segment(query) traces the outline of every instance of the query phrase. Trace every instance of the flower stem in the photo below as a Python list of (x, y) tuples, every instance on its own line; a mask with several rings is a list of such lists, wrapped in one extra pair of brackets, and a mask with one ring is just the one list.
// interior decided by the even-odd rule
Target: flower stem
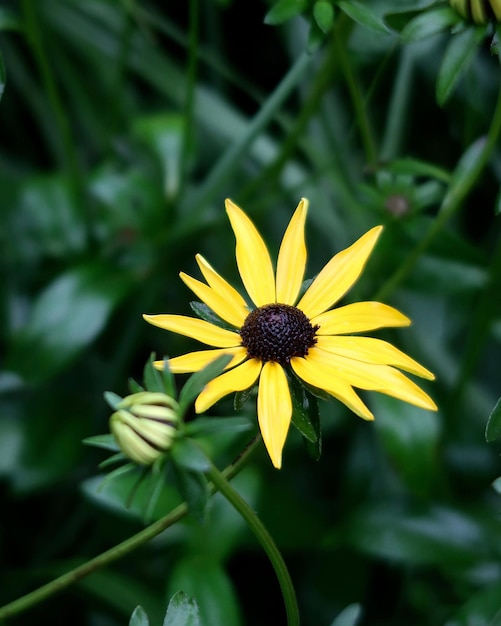
[[(186, 516), (189, 510), (185, 501), (165, 516), (126, 540), (86, 562), (33, 591), (0, 608), (0, 621), (20, 613), (61, 591), (99, 569), (108, 565), (137, 549)], [(230, 464), (220, 475), (224, 485), (230, 485), (226, 482), (240, 472), (251, 454), (260, 442), (260, 438), (258, 435), (244, 450), (239, 456), (234, 463)], [(218, 485), (214, 480), (213, 492), (218, 491)]]
[(341, 30), (337, 28), (335, 40), (338, 60), (345, 78), (352, 101), (368, 166), (374, 167), (378, 160), (378, 153), (375, 141), (367, 111), (366, 103), (363, 98), (358, 79), (353, 69), (347, 49), (347, 44), (346, 29)]
[[(460, 207), (462, 203), (477, 181), (496, 145), (501, 131), (501, 83), (490, 127), (481, 152), (479, 156), (472, 166), (450, 190), (445, 196), (443, 200), (436, 218), (432, 223), (423, 237), (409, 254), (405, 260), (377, 293), (374, 299), (384, 300), (402, 281), (410, 272), (419, 258), (445, 226), (447, 222)], [(452, 180), (456, 179), (453, 174)]]
[(207, 473), (219, 492), (229, 501), (240, 514), (253, 532), (267, 554), (276, 573), (281, 589), (286, 609), (288, 626), (299, 626), (299, 612), (295, 592), (288, 570), (281, 554), (269, 533), (252, 508), (248, 504), (229, 483), (222, 473), (212, 464)]

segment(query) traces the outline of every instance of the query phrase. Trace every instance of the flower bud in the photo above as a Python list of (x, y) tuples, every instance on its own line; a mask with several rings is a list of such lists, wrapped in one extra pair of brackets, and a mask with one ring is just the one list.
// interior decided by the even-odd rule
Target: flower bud
[(143, 391), (127, 396), (118, 403), (116, 412), (110, 417), (110, 428), (119, 446), (128, 457), (137, 463), (143, 465), (150, 465), (170, 448), (177, 433), (179, 423), (178, 404), (174, 399), (164, 393)]
[(501, 21), (501, 0), (449, 0), (450, 6), (464, 19), (472, 21), (477, 24), (485, 24), (490, 20)]

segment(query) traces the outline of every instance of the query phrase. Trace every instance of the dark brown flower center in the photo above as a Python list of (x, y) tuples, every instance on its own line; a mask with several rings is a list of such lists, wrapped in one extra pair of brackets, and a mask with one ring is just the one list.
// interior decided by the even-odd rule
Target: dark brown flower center
[(310, 349), (316, 342), (315, 333), (319, 326), (312, 326), (306, 315), (300, 310), (293, 306), (282, 304), (269, 304), (256, 309), (249, 314), (240, 330), (242, 345), (247, 349), (247, 353), (250, 358), (257, 358), (263, 361), (275, 361), (282, 365), (287, 365), (293, 356), (305, 357)]

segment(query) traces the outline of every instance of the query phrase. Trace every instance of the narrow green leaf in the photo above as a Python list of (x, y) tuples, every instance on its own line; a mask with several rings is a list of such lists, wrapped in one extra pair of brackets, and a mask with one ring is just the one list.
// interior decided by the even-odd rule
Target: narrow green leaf
[(97, 447), (111, 451), (116, 452), (120, 450), (113, 435), (109, 434), (104, 434), (86, 438), (81, 442), (86, 445)]
[(312, 419), (312, 412), (311, 412), (313, 396), (307, 394), (305, 389), (295, 376), (289, 377), (289, 384), (291, 393), (292, 405), (292, 423), (310, 443), (317, 444), (319, 437), (319, 433), (314, 422), (318, 420), (318, 415)]
[(35, 302), (31, 317), (25, 326), (19, 331), (7, 357), (8, 369), (18, 372), (32, 382), (43, 382), (64, 368), (73, 360), (103, 331), (111, 314), (132, 287), (135, 279), (128, 273), (122, 271), (117, 267), (101, 261), (89, 261), (69, 269), (60, 275), (43, 290)]
[(244, 432), (252, 429), (253, 425), (249, 419), (241, 416), (235, 417), (207, 417), (201, 416), (185, 425), (185, 432), (187, 436), (194, 437), (208, 435), (220, 432)]
[(135, 609), (132, 614), (129, 622), (129, 626), (150, 626), (149, 618), (143, 608), (139, 604)]
[(106, 401), (113, 410), (116, 410), (118, 405), (122, 400), (124, 398), (113, 392), (107, 391), (103, 394)]
[(467, 148), (460, 158), (452, 174), (448, 191), (446, 196), (443, 201), (442, 205), (445, 206), (453, 200), (453, 196), (462, 196), (465, 189), (468, 190), (471, 183), (471, 178), (476, 175), (479, 160), (482, 158), (482, 154), (486, 146), (486, 137), (480, 137)]
[(494, 209), (494, 213), (496, 216), (501, 215), (501, 186), (499, 189), (496, 197)]
[(487, 442), (493, 442), (501, 436), (501, 396), (497, 402), (492, 411), (488, 419), (486, 427), (485, 436)]
[(6, 71), (2, 53), (0, 52), (0, 101), (1, 99), (5, 88), (6, 78)]
[(197, 472), (206, 472), (210, 466), (210, 462), (205, 454), (199, 446), (192, 441), (186, 438), (175, 441), (171, 451), (172, 458), (176, 464), (181, 466), (189, 470)]
[(170, 369), (168, 360), (164, 355), (164, 366), (160, 373), (161, 373), (164, 389), (165, 393), (173, 398), (177, 398), (177, 392), (175, 380), (174, 376)]
[(331, 626), (356, 626), (362, 614), (362, 608), (360, 604), (356, 603), (347, 606), (336, 618), (332, 623)]
[(190, 597), (184, 591), (177, 591), (172, 597), (169, 603), (163, 624), (163, 626), (200, 626), (199, 613), (198, 606), (194, 598)]
[(189, 303), (192, 310), (196, 315), (205, 321), (209, 322), (221, 327), (228, 327), (228, 325), (215, 313), (205, 304), (197, 301), (193, 301)]
[(334, 10), (332, 4), (326, 0), (318, 0), (313, 6), (313, 15), (318, 26), (324, 33), (328, 33), (331, 29), (333, 25), (334, 19)]
[(155, 152), (162, 166), (164, 183), (164, 193), (169, 200), (176, 197), (180, 188), (182, 175), (183, 132), (184, 118), (180, 115), (168, 113), (150, 116), (137, 120), (133, 129), (134, 133)]
[(422, 176), (425, 177), (434, 178), (448, 184), (451, 178), (451, 173), (443, 168), (432, 163), (411, 158), (403, 158), (401, 159), (396, 159), (389, 164), (388, 169), (390, 171), (397, 174), (406, 174), (418, 177)]
[(122, 452), (119, 452), (101, 462), (98, 466), (101, 471), (109, 467), (118, 463), (122, 463), (128, 461), (128, 457)]
[(144, 387), (132, 378), (129, 378), (128, 383), (128, 387), (131, 394), (132, 394), (145, 391)]
[(493, 481), (492, 485), (494, 489), (497, 493), (501, 494), (501, 476), (500, 476)]
[(232, 355), (221, 355), (216, 359), (201, 370), (193, 374), (186, 382), (179, 395), (179, 406), (180, 414), (183, 415), (187, 409), (192, 403), (208, 382), (221, 374), (226, 366), (232, 359)]
[(253, 392), (254, 386), (252, 386), (245, 390), (236, 392), (234, 398), (234, 408), (236, 412), (242, 411), (248, 399)]
[[(169, 590), (172, 594), (180, 588), (196, 600), (200, 616), (200, 624), (204, 626), (240, 626), (245, 622), (240, 612), (240, 605), (232, 581), (221, 562), (208, 552), (199, 550), (188, 554), (178, 559), (171, 571), (169, 578)], [(189, 623), (174, 622), (163, 626), (195, 626), (198, 622)]]
[(447, 102), (458, 82), (472, 61), (478, 46), (485, 36), (487, 31), (487, 26), (480, 26), (476, 27), (469, 27), (453, 36), (445, 52), (439, 72), (436, 87), (436, 99), (438, 104), (442, 106)]
[(356, 0), (347, 1), (341, 0), (338, 5), (342, 11), (361, 26), (382, 34), (389, 34), (390, 32), (383, 20), (372, 12), (366, 5), (355, 1)]
[(444, 31), (461, 20), (457, 13), (447, 6), (427, 10), (419, 14), (406, 24), (401, 33), (401, 37), (404, 43), (420, 40)]
[(307, 0), (279, 0), (267, 13), (264, 19), (264, 23), (268, 25), (278, 25), (290, 19), (303, 12), (307, 6)]
[(23, 21), (17, 13), (6, 8), (0, 8), (0, 31), (17, 31), (21, 32), (23, 29)]
[(129, 463), (117, 468), (105, 476), (99, 486), (97, 491), (100, 491), (106, 487), (110, 482), (127, 474), (137, 469), (137, 466), (133, 463)]
[(176, 480), (181, 496), (187, 503), (189, 510), (199, 522), (205, 521), (207, 504), (210, 497), (207, 480), (204, 474), (200, 472), (192, 471), (186, 469), (180, 465), (174, 465), (174, 469)]
[(143, 379), (146, 390), (153, 392), (157, 392), (164, 393), (165, 391), (163, 380), (161, 373), (153, 366), (153, 362), (155, 359), (155, 355), (153, 352), (145, 365), (143, 372)]

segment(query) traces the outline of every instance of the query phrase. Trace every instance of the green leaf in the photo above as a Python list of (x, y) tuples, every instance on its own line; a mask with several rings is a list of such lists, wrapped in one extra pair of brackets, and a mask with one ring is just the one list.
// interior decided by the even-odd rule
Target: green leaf
[(442, 106), (447, 102), (458, 82), (472, 61), (478, 46), (485, 37), (487, 30), (487, 26), (478, 26), (476, 27), (469, 27), (452, 37), (443, 57), (441, 66), (438, 75), (436, 87), (436, 99), (438, 104)]
[(132, 614), (129, 622), (129, 626), (151, 626), (147, 615), (143, 608), (139, 604), (134, 610)]
[(494, 489), (497, 493), (501, 494), (501, 476), (500, 476), (493, 481), (492, 485)]
[(389, 34), (390, 31), (382, 19), (376, 15), (364, 4), (352, 0), (348, 1), (343, 0), (338, 3), (339, 8), (354, 21), (362, 26), (378, 33)]
[(128, 387), (131, 394), (132, 394), (145, 391), (144, 387), (137, 382), (137, 381), (132, 378), (129, 378), (128, 383)]
[(307, 0), (279, 0), (267, 13), (264, 19), (264, 23), (270, 25), (275, 25), (280, 24), (290, 19), (303, 12), (307, 6)]
[(172, 597), (169, 603), (163, 624), (163, 626), (200, 626), (199, 611), (198, 606), (195, 600), (183, 591), (177, 591)]
[(248, 399), (253, 392), (255, 386), (252, 386), (247, 389), (242, 391), (236, 391), (234, 398), (234, 408), (236, 412), (242, 411)]
[(177, 463), (174, 467), (175, 476), (179, 491), (182, 497), (186, 502), (190, 511), (198, 521), (202, 523), (205, 521), (207, 506), (210, 497), (207, 480), (203, 473), (186, 469)]
[(318, 26), (324, 33), (328, 33), (331, 29), (333, 25), (334, 19), (334, 10), (332, 4), (326, 0), (318, 0), (313, 6), (313, 15)]
[(334, 531), (360, 550), (377, 557), (403, 563), (409, 566), (413, 564), (443, 566), (447, 567), (472, 565), (479, 562), (486, 557), (490, 548), (485, 540), (484, 529), (481, 521), (458, 510), (441, 506), (430, 506), (426, 511), (416, 514), (402, 510), (402, 502), (394, 506), (390, 503), (382, 502), (371, 507), (362, 507), (354, 516), (350, 516), (343, 527)]
[(205, 472), (210, 468), (210, 462), (202, 449), (194, 442), (186, 438), (182, 438), (175, 441), (175, 442), (171, 450), (172, 459), (179, 465), (192, 471)]
[(113, 410), (117, 410), (118, 405), (122, 400), (124, 398), (113, 392), (107, 391), (103, 394), (106, 401)]
[(465, 190), (468, 190), (472, 179), (476, 174), (478, 163), (482, 158), (482, 154), (486, 146), (486, 137), (480, 137), (469, 146), (461, 156), (452, 174), (448, 191), (446, 196), (443, 201), (443, 205), (447, 205), (451, 200), (454, 195), (460, 196), (464, 195)]
[(162, 374), (153, 366), (153, 362), (155, 359), (155, 355), (153, 352), (145, 365), (143, 372), (143, 380), (146, 390), (153, 392), (165, 393), (165, 389)]
[(1, 100), (5, 88), (6, 78), (6, 72), (5, 65), (3, 60), (3, 56), (0, 49), (0, 100)]
[(182, 162), (184, 127), (184, 119), (181, 115), (173, 114), (161, 114), (135, 120), (133, 132), (155, 152), (161, 164), (164, 184), (164, 191), (166, 198), (172, 200), (177, 196), (180, 188), (182, 176)]
[(376, 417), (374, 425), (393, 466), (401, 479), (414, 494), (423, 495), (428, 494), (436, 482), (437, 468), (436, 461), (440, 435), (440, 424), (436, 413), (424, 410), (402, 402), (386, 395), (376, 395), (372, 399), (372, 409)]
[(101, 262), (89, 262), (66, 271), (44, 289), (35, 303), (30, 320), (20, 331), (14, 341), (7, 359), (9, 364), (8, 368), (18, 372), (32, 382), (42, 382), (54, 375), (76, 358), (103, 330), (112, 312), (129, 291), (133, 284), (129, 275), (123, 273), (117, 268)]
[(291, 393), (292, 407), (292, 423), (298, 429), (305, 439), (307, 448), (311, 456), (315, 461), (320, 459), (322, 448), (322, 436), (320, 424), (317, 397), (306, 388), (303, 383), (298, 380), (296, 376), (289, 376), (289, 385)]
[(441, 32), (460, 21), (458, 14), (451, 7), (446, 6), (439, 7), (422, 12), (405, 25), (401, 33), (401, 37), (404, 43), (408, 43), (414, 41), (421, 40)]
[(98, 466), (101, 471), (109, 467), (118, 463), (128, 462), (128, 458), (123, 452), (119, 452), (101, 462)]
[(161, 373), (164, 390), (166, 394), (175, 399), (177, 396), (177, 390), (174, 376), (170, 369), (168, 360), (164, 355), (164, 359), (163, 369), (158, 371)]
[(501, 215), (501, 187), (500, 187), (497, 194), (495, 202), (494, 213), (496, 216)]
[(362, 614), (362, 609), (361, 604), (355, 603), (347, 606), (336, 618), (332, 623), (331, 626), (356, 626)]
[(203, 436), (221, 432), (245, 432), (253, 429), (254, 425), (247, 417), (207, 417), (201, 416), (186, 424), (184, 431), (186, 435), (192, 437)]
[(221, 327), (227, 327), (224, 321), (205, 304), (197, 301), (190, 301), (190, 307), (195, 314), (203, 320)]
[(501, 436), (501, 396), (497, 402), (492, 411), (488, 419), (485, 432), (485, 438), (487, 442), (493, 442)]
[(112, 434), (102, 434), (104, 435), (99, 435), (85, 438), (82, 442), (83, 444), (92, 446), (104, 449), (111, 451), (116, 452), (120, 451), (120, 449), (116, 442), (116, 441)]
[(411, 158), (402, 158), (400, 159), (396, 159), (389, 164), (387, 170), (397, 174), (401, 174), (419, 177), (426, 177), (433, 178), (448, 184), (451, 178), (451, 173), (443, 168), (432, 163)]
[(23, 22), (17, 13), (8, 9), (4, 8), (0, 8), (0, 31), (6, 31), (10, 30), (15, 31), (23, 31)]
[(195, 373), (187, 380), (179, 394), (179, 411), (182, 416), (187, 409), (193, 402), (208, 382), (220, 375), (231, 360), (232, 355), (221, 355), (200, 371)]
[(240, 614), (239, 603), (231, 580), (221, 564), (209, 554), (198, 551), (197, 553), (188, 555), (178, 561), (173, 569), (169, 582), (169, 592), (173, 593), (180, 589), (184, 590), (190, 597), (194, 598), (198, 606), (200, 615), (200, 624), (207, 626), (242, 626), (243, 620)]

